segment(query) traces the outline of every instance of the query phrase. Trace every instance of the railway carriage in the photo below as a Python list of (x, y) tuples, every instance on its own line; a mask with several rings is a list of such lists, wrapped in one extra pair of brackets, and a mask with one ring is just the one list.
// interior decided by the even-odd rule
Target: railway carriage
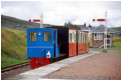
[(79, 30), (77, 30), (73, 28), (69, 28), (61, 26), (55, 26), (51, 27), (41, 28), (36, 28), (28, 29), (27, 32), (27, 57), (31, 59), (31, 69), (34, 69), (51, 63), (62, 59), (70, 57), (80, 55), (78, 54), (82, 54), (89, 51), (88, 48), (90, 47), (87, 47), (88, 45), (86, 41), (87, 37), (87, 33), (85, 32), (83, 32)]
[(78, 53), (79, 55), (84, 53), (84, 49), (83, 36), (83, 32), (82, 31), (78, 31)]
[(59, 50), (61, 53), (62, 54), (66, 54), (67, 58), (68, 57), (76, 56), (77, 54), (77, 30), (75, 28), (71, 28), (60, 26), (55, 26), (51, 27), (47, 27), (45, 28), (57, 29), (58, 33), (58, 38)]
[(89, 51), (89, 45), (88, 36), (88, 32), (83, 32), (80, 30), (78, 30), (78, 53), (79, 55), (85, 53)]

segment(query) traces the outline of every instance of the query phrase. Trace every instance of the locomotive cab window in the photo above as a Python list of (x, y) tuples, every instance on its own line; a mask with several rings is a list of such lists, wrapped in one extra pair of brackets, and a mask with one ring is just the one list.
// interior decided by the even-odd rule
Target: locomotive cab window
[(47, 41), (45, 42), (51, 41), (51, 32), (44, 32), (44, 41)]
[(32, 42), (36, 42), (37, 40), (37, 33), (35, 32), (30, 32), (30, 41)]

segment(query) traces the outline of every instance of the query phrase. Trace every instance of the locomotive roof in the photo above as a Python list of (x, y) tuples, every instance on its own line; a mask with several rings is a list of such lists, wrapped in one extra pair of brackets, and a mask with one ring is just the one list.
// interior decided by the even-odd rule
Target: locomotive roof
[[(31, 28), (29, 29), (26, 30), (38, 29), (54, 29), (52, 28)], [(54, 30), (56, 30), (55, 28)]]
[(56, 29), (67, 30), (72, 29), (77, 30), (75, 28), (71, 28), (63, 26), (48, 26), (50, 27), (40, 28), (31, 28), (26, 30), (38, 29), (51, 29), (58, 30)]
[(70, 29), (68, 27), (62, 26), (50, 26), (52, 27), (47, 27), (45, 28), (50, 28), (61, 29)]

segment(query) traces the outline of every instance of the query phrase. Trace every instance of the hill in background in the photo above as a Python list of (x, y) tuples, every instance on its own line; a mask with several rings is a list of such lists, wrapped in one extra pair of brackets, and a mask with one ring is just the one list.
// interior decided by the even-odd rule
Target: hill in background
[[(1, 27), (4, 27), (11, 28), (24, 30), (30, 28), (39, 28), (40, 26), (40, 24), (38, 23), (30, 22), (23, 20), (12, 17), (3, 15), (1, 15)], [(48, 27), (53, 25), (47, 24), (43, 24), (44, 27)]]
[(115, 31), (114, 36), (120, 36), (121, 38), (121, 27), (112, 27), (114, 28), (110, 28)]
[(110, 28), (113, 29), (115, 31), (121, 31), (121, 27), (113, 27), (115, 28)]

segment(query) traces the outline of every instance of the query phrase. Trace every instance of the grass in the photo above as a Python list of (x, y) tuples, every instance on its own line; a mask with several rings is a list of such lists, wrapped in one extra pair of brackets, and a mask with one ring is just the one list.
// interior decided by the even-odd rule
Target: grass
[(7, 28), (1, 27), (1, 67), (5, 67), (7, 66), (16, 64), (24, 62), (29, 60), (27, 57), (27, 41), (26, 36), (27, 38), (26, 33), (26, 31), (20, 30), (11, 29)]
[(92, 37), (90, 37), (89, 40), (89, 46), (92, 47)]
[(29, 61), (29, 59), (16, 59), (7, 57), (7, 59), (5, 59), (1, 66), (2, 68), (5, 67), (17, 64)]
[(113, 38), (113, 44), (112, 48), (115, 49), (121, 49), (121, 37), (116, 36), (114, 37)]
[(113, 44), (111, 48), (107, 48), (111, 51), (108, 52), (113, 53), (120, 53), (121, 55), (121, 37), (117, 36), (113, 36)]

